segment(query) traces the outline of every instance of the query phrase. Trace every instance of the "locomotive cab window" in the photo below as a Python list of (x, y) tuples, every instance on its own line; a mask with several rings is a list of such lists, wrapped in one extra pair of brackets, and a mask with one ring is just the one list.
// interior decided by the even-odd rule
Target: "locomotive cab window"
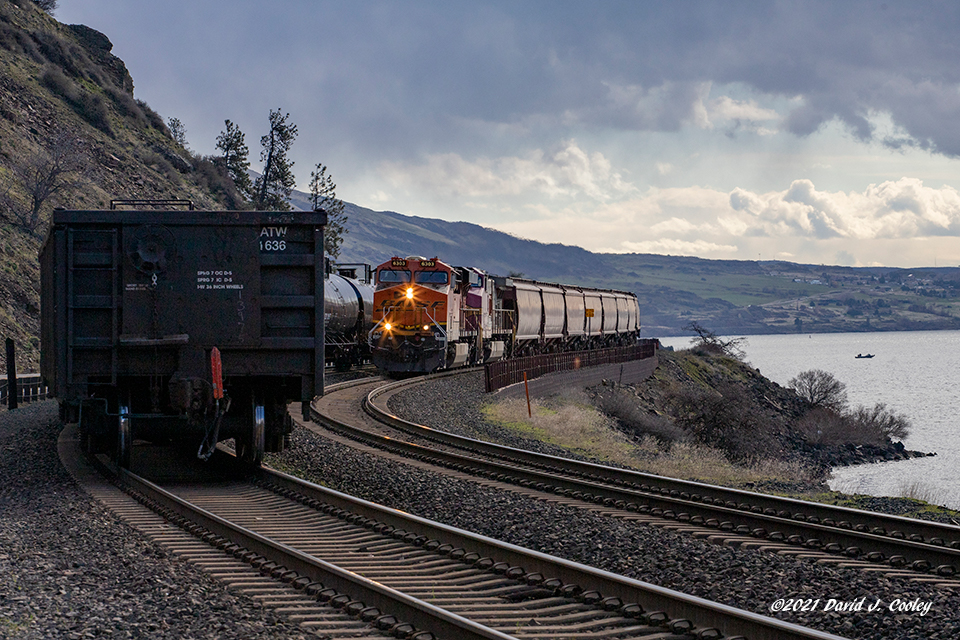
[(411, 273), (406, 270), (384, 269), (378, 270), (378, 283), (405, 283), (411, 281)]
[(420, 271), (415, 273), (415, 282), (422, 284), (448, 284), (448, 276), (447, 272), (441, 271)]

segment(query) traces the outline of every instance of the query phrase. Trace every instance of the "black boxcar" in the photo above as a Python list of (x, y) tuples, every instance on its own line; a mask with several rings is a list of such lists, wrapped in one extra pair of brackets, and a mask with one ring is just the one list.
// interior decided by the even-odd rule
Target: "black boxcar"
[(127, 465), (133, 439), (199, 445), (201, 458), (209, 455), (218, 440), (235, 438), (239, 455), (257, 465), (264, 451), (282, 451), (291, 427), (286, 403), (300, 400), (306, 416), (310, 399), (322, 393), (324, 356), (323, 291), (324, 272), (323, 235), (325, 212), (186, 211), (155, 210), (57, 211), (41, 253), (41, 374), (59, 399), (64, 420), (79, 421), (82, 438), (92, 451), (117, 450), (119, 463)]

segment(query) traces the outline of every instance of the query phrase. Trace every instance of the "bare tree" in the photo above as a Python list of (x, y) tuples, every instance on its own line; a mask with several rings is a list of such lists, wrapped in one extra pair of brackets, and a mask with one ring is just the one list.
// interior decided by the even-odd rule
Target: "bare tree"
[(347, 231), (345, 224), (348, 219), (344, 212), (344, 203), (336, 196), (336, 184), (332, 182), (332, 177), (326, 173), (327, 168), (319, 162), (310, 176), (309, 190), (311, 203), (314, 211), (322, 210), (327, 213), (327, 224), (324, 231), (324, 252), (331, 258), (336, 259), (339, 255), (343, 237)]
[(798, 396), (816, 406), (823, 407), (838, 412), (844, 411), (847, 403), (846, 385), (835, 378), (831, 373), (818, 369), (814, 369), (802, 372), (788, 382), (787, 386), (795, 391)]
[(20, 184), (27, 197), (28, 205), (24, 207), (16, 203), (8, 187), (5, 198), (16, 223), (31, 233), (39, 227), (42, 211), (50, 200), (65, 198), (85, 184), (90, 167), (90, 159), (80, 139), (62, 131), (47, 140), (42, 147), (31, 154), (21, 163), (15, 164), (12, 169), (14, 177)]
[(882, 443), (888, 440), (904, 440), (909, 434), (912, 426), (908, 418), (886, 407), (885, 403), (878, 403), (872, 408), (860, 406), (846, 417), (852, 424), (854, 429), (874, 434), (878, 441)]
[(742, 348), (747, 339), (742, 337), (725, 340), (719, 337), (712, 331), (704, 327), (694, 320), (687, 325), (683, 327), (684, 330), (691, 331), (698, 335), (691, 340), (695, 348), (699, 348), (709, 352), (720, 353), (742, 361), (746, 354)]

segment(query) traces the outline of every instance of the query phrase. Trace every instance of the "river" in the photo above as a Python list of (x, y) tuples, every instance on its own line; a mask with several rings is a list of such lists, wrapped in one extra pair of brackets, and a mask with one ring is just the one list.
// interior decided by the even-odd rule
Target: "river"
[[(789, 380), (802, 371), (817, 369), (828, 371), (847, 386), (848, 399), (851, 406), (864, 405), (871, 407), (879, 401), (911, 420), (912, 429), (904, 444), (908, 449), (937, 453), (935, 457), (836, 468), (829, 485), (835, 490), (881, 496), (911, 496), (960, 510), (960, 379), (960, 331), (921, 331), (917, 332), (892, 332), (745, 336), (746, 360), (768, 378), (786, 386)], [(690, 346), (690, 337), (661, 338), (663, 345), (685, 348)], [(876, 355), (870, 359), (856, 359), (855, 355), (868, 353)]]

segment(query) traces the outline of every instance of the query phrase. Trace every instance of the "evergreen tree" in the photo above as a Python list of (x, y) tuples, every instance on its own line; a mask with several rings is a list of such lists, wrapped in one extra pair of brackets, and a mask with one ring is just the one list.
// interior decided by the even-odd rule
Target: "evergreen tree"
[(248, 158), (249, 150), (245, 142), (245, 136), (238, 126), (227, 119), (225, 122), (226, 130), (221, 132), (216, 141), (216, 148), (223, 152), (222, 161), (224, 167), (238, 191), (244, 198), (249, 199), (252, 195), (253, 185), (248, 171), (250, 164)]
[(280, 109), (270, 112), (270, 131), (260, 139), (262, 148), (260, 159), (263, 164), (261, 174), (256, 180), (253, 187), (253, 202), (255, 210), (290, 210), (289, 197), (295, 185), (295, 177), (292, 171), (294, 162), (288, 159), (287, 154), (297, 134), (297, 125), (287, 123), (290, 114), (281, 115)]
[(179, 119), (174, 117), (175, 118), (169, 118), (167, 123), (172, 139), (186, 150), (187, 144), (185, 127)]
[(326, 173), (328, 169), (321, 163), (317, 163), (315, 170), (311, 172), (309, 187), (310, 200), (314, 211), (322, 210), (326, 212), (328, 221), (324, 233), (324, 253), (334, 260), (339, 256), (343, 237), (347, 232), (345, 225), (348, 219), (344, 212), (344, 204), (336, 195), (336, 186), (331, 176)]

